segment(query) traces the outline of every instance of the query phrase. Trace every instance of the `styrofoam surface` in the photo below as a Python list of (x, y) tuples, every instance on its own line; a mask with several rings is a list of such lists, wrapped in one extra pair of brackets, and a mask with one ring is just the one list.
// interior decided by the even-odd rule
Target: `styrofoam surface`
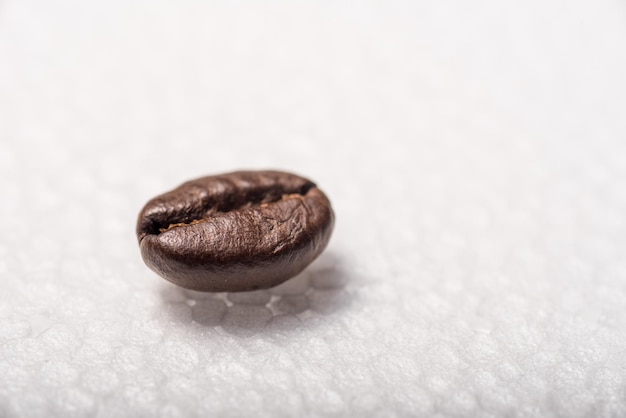
[[(626, 8), (622, 1), (432, 2), (333, 2), (69, 1), (3, 0), (0, 6), (0, 417), (397, 416), (626, 416), (626, 395)], [(246, 294), (197, 294), (170, 285), (142, 265), (133, 231), (137, 213), (146, 200), (193, 177), (244, 168), (279, 168), (312, 177), (331, 196), (338, 222), (328, 251), (299, 277), (276, 289)]]

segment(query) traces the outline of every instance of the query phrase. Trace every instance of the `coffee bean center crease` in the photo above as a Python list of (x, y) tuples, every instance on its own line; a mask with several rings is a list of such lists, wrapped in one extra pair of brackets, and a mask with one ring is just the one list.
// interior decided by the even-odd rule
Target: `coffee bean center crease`
[(259, 203), (261, 202), (249, 202), (233, 209), (223, 211), (212, 209), (208, 210), (204, 217), (198, 219), (194, 219), (188, 222), (181, 222), (171, 223), (166, 227), (159, 227), (159, 233), (163, 233), (178, 227), (194, 225), (210, 220), (215, 213), (225, 213), (240, 210), (244, 210), (259, 207), (263, 208), (267, 207), (272, 203), (293, 199), (300, 199), (303, 203), (303, 198), (311, 187), (307, 187), (307, 190), (303, 192), (305, 194), (298, 193), (284, 194), (278, 199), (267, 202)]

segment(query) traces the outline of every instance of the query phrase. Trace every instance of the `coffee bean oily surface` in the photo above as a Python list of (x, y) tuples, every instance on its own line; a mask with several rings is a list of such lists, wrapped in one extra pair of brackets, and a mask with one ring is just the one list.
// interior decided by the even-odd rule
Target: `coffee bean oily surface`
[(184, 288), (206, 292), (243, 291), (273, 287), (298, 274), (324, 250), (330, 238), (334, 223), (334, 213), (326, 196), (313, 182), (293, 174), (276, 171), (240, 171), (196, 179), (185, 183), (175, 189), (150, 200), (140, 212), (136, 230), (143, 259), (148, 266), (164, 278)]

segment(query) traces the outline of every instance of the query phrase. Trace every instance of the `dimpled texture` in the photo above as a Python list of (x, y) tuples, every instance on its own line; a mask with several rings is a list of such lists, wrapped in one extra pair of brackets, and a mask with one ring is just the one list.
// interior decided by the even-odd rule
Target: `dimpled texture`
[(327, 198), (311, 181), (289, 173), (274, 171), (242, 171), (205, 177), (185, 183), (176, 189), (149, 201), (138, 215), (137, 233), (143, 258), (147, 265), (169, 281), (186, 288), (199, 291), (244, 291), (273, 287), (298, 274), (320, 254), (328, 243), (334, 223), (334, 214)]
[[(331, 1), (57, 0), (1, 0), (0, 11), (0, 418), (407, 417), (626, 417), (626, 63), (626, 25), (622, 0), (428, 1)], [(184, 289), (159, 278), (140, 259), (135, 231), (136, 213), (148, 200), (186, 180), (207, 174), (270, 167), (303, 174), (317, 182), (332, 202), (338, 220), (327, 248), (304, 272), (272, 289), (233, 293), (203, 293)]]

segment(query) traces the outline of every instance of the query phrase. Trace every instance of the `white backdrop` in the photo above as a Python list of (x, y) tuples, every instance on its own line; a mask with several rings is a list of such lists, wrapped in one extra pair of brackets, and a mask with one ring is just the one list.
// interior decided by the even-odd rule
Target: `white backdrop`
[[(389, 2), (105, 1), (0, 0), (0, 417), (61, 417), (352, 416), (626, 416), (626, 5), (620, 0), (491, 2)], [(155, 276), (141, 261), (134, 233), (136, 215), (146, 200), (193, 177), (250, 167), (291, 170), (314, 179), (330, 196), (338, 218), (328, 251), (302, 275), (277, 289), (245, 294), (200, 294), (184, 291)]]

